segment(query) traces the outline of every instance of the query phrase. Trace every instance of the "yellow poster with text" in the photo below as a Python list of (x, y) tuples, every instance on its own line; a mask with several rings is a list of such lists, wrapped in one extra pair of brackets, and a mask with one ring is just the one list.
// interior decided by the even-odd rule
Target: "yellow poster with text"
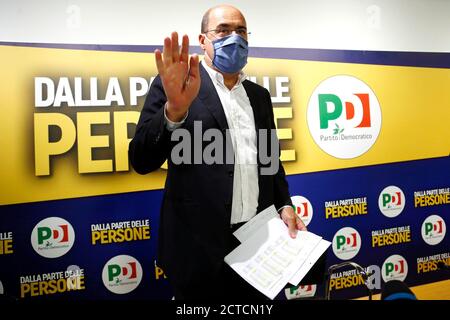
[[(0, 65), (2, 72), (0, 91), (0, 135), (1, 157), (0, 176), (1, 182), (0, 205), (157, 189), (163, 188), (166, 170), (162, 169), (145, 176), (137, 175), (129, 166), (127, 155), (128, 144), (133, 135), (149, 84), (156, 73), (153, 53), (137, 53), (0, 46)], [(268, 88), (272, 96), (277, 127), (282, 149), (282, 160), (288, 174), (295, 174), (447, 156), (450, 150), (450, 69), (357, 64), (275, 59), (251, 58), (245, 70), (250, 79)], [(381, 111), (381, 125), (378, 137), (368, 150), (359, 156), (347, 159), (335, 157), (324, 151), (312, 137), (308, 124), (308, 106), (314, 90), (326, 79), (336, 75), (348, 75), (363, 81), (376, 95)], [(346, 112), (353, 110), (345, 103)]]

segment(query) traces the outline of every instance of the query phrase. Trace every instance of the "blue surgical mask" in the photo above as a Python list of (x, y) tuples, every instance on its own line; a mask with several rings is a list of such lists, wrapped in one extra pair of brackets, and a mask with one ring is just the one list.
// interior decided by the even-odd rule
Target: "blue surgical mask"
[(247, 40), (236, 34), (233, 34), (228, 36), (212, 41), (207, 38), (213, 44), (214, 50), (214, 57), (212, 60), (212, 64), (219, 70), (225, 73), (235, 73), (240, 71), (247, 64), (248, 50), (248, 44)]

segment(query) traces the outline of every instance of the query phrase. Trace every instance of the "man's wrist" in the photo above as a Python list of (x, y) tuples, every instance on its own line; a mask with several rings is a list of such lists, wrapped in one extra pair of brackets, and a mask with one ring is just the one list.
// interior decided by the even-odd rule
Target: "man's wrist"
[(176, 129), (182, 125), (186, 119), (188, 115), (188, 110), (185, 114), (181, 121), (176, 121), (178, 122), (173, 121), (168, 117), (167, 112), (167, 103), (168, 105), (167, 101), (166, 103), (163, 108), (164, 108), (164, 114), (165, 122), (167, 130), (172, 131)]
[(165, 107), (164, 105), (165, 110), (165, 114), (167, 119), (173, 123), (178, 123), (183, 121), (187, 116), (188, 111), (182, 112), (174, 112), (170, 107), (169, 102), (166, 102)]

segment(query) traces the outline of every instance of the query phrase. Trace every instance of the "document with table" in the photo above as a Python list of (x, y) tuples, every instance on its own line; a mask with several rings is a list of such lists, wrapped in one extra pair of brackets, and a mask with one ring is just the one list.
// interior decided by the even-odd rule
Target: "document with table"
[(225, 262), (250, 284), (271, 299), (275, 298), (288, 282), (295, 286), (299, 284), (320, 257), (332, 243), (315, 234), (307, 231), (299, 231), (295, 240), (289, 236), (287, 227), (278, 214), (274, 206), (271, 206), (261, 212), (233, 233), (241, 243), (240, 245), (225, 257)]

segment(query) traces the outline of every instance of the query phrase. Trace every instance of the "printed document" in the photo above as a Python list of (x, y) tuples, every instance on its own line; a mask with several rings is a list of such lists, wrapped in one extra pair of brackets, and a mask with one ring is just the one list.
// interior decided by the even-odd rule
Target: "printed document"
[(319, 236), (307, 231), (299, 231), (296, 238), (292, 239), (289, 235), (287, 227), (276, 211), (275, 207), (271, 206), (257, 215), (235, 232), (235, 236), (242, 242), (238, 247), (225, 257), (225, 262), (243, 278), (253, 286), (272, 300), (285, 287), (288, 282), (295, 285), (299, 283), (330, 244)]

